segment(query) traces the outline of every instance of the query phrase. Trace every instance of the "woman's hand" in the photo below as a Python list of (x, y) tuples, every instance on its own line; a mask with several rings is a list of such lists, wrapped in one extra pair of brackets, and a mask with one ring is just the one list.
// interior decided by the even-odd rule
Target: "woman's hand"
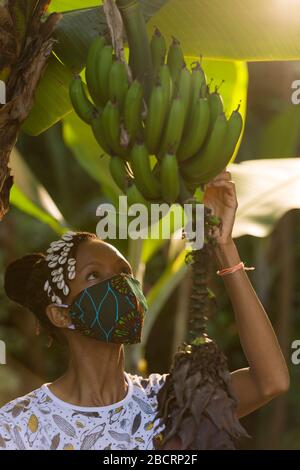
[(235, 216), (238, 205), (236, 194), (235, 185), (233, 181), (231, 181), (231, 173), (225, 169), (210, 182), (205, 186), (204, 199), (204, 204), (212, 210), (213, 215), (218, 216), (221, 220), (221, 225), (215, 229), (215, 236), (218, 244), (226, 244), (232, 241), (232, 232), (235, 219)]

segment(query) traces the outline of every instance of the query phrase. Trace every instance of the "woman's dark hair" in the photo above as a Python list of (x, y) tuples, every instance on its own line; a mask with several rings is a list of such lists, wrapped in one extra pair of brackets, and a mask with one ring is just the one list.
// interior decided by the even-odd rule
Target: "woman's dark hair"
[[(53, 333), (56, 337), (57, 329), (51, 322), (46, 314), (46, 308), (51, 302), (51, 298), (48, 297), (47, 292), (43, 289), (46, 281), (51, 282), (51, 270), (48, 266), (48, 262), (44, 253), (28, 254), (14, 261), (7, 266), (4, 279), (4, 288), (8, 297), (22, 306), (27, 308), (34, 313), (40, 323), (49, 333)], [(68, 257), (76, 257), (76, 253), (78, 248), (81, 243), (89, 239), (96, 239), (97, 235), (87, 232), (76, 232), (72, 239), (73, 246), (70, 250)], [(58, 290), (56, 284), (51, 284), (52, 288), (55, 294), (60, 296), (62, 300), (66, 297), (62, 292)]]

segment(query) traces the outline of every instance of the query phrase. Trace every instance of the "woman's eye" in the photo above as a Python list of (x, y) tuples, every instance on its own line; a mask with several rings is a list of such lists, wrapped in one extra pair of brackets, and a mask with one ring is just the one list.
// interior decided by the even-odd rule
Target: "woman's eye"
[(92, 281), (98, 278), (99, 276), (97, 272), (93, 272), (91, 273), (87, 276), (87, 280), (89, 281)]

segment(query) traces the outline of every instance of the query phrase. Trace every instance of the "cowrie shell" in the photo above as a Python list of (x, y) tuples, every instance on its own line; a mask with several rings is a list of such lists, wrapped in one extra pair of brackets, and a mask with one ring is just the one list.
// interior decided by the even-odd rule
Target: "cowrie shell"
[(55, 261), (54, 263), (53, 261), (48, 264), (49, 268), (55, 268), (57, 266), (57, 262)]
[(68, 264), (71, 265), (75, 265), (76, 261), (76, 259), (75, 258), (71, 258), (68, 260)]
[(67, 269), (69, 270), (67, 271), (74, 271), (75, 269), (75, 265), (73, 264), (71, 265), (69, 265)]
[(70, 271), (68, 274), (68, 279), (72, 280), (73, 279), (75, 278), (75, 271)]
[(67, 285), (64, 285), (63, 289), (63, 293), (66, 297), (68, 295), (69, 291), (69, 289)]
[(51, 286), (49, 286), (47, 291), (48, 297), (49, 295), (52, 290)]
[(61, 265), (66, 263), (67, 259), (66, 257), (61, 256), (58, 261)]
[(58, 281), (57, 286), (60, 290), (63, 289), (63, 288), (65, 284), (63, 280), (59, 282)]
[(60, 297), (56, 296), (56, 303), (61, 304), (62, 304), (62, 299), (61, 301)]
[(47, 291), (49, 287), (49, 281), (47, 280), (44, 285), (44, 291)]
[(53, 302), (57, 301), (56, 300), (56, 296), (54, 295), (52, 295), (51, 300)]

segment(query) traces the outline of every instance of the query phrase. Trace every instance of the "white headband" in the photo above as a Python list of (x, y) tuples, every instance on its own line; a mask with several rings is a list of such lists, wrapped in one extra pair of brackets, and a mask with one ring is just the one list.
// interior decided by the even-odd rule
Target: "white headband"
[[(48, 266), (51, 271), (51, 283), (56, 285), (57, 289), (62, 290), (63, 295), (67, 296), (70, 290), (64, 278), (64, 266), (67, 262), (67, 276), (70, 281), (75, 278), (76, 270), (75, 272), (76, 258), (68, 258), (69, 252), (74, 244), (72, 241), (73, 237), (77, 233), (70, 231), (68, 231), (58, 240), (51, 243), (50, 247), (47, 251), (46, 261), (48, 261)], [(44, 285), (44, 290), (51, 299), (51, 301), (62, 305), (62, 300), (54, 291), (50, 284), (49, 280), (47, 280)]]

